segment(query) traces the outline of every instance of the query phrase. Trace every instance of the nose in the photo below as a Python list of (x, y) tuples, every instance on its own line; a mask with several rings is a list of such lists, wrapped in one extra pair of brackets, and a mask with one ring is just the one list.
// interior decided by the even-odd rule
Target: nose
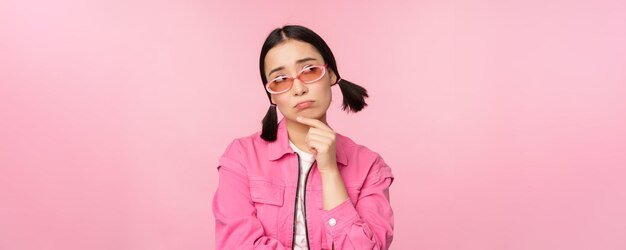
[(293, 82), (292, 91), (295, 96), (298, 96), (303, 95), (303, 94), (308, 92), (308, 88), (306, 86), (300, 79), (294, 79)]

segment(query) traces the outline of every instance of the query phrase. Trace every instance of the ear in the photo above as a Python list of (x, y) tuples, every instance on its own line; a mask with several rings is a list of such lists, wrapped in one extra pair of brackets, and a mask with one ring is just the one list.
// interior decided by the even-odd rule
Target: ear
[(337, 80), (337, 79), (336, 75), (332, 69), (329, 69), (329, 73), (331, 81), (331, 86), (333, 86)]

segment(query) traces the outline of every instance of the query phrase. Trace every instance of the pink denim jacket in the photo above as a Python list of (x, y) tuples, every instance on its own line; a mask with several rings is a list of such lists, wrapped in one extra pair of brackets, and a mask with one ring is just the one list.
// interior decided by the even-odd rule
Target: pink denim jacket
[[(219, 185), (213, 199), (212, 209), (215, 217), (216, 249), (291, 249), (294, 236), (294, 219), (299, 173), (299, 157), (289, 145), (284, 117), (279, 124), (276, 142), (267, 142), (260, 138), (260, 131), (249, 136), (233, 140), (219, 160)], [(389, 188), (394, 178), (390, 168), (378, 154), (344, 136), (336, 132), (336, 156), (338, 167), (350, 198), (333, 209), (324, 210), (322, 206), (322, 192), (321, 179), (315, 162), (308, 174), (304, 198), (307, 234), (310, 249), (361, 249), (388, 249), (393, 237), (394, 218), (389, 199)]]

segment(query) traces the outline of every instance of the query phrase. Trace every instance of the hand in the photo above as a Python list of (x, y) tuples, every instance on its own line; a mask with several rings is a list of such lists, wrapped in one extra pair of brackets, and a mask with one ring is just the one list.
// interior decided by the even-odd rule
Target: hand
[(297, 117), (297, 121), (303, 124), (310, 126), (310, 128), (305, 138), (305, 142), (314, 155), (317, 162), (317, 167), (320, 173), (337, 171), (336, 152), (336, 144), (335, 146), (336, 135), (334, 131), (320, 120), (302, 117)]

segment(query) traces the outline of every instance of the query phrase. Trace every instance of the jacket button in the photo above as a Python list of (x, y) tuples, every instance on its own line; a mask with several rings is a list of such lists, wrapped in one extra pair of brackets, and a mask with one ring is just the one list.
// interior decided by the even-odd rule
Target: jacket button
[(336, 219), (334, 218), (330, 218), (328, 222), (330, 226), (335, 226), (336, 224)]

